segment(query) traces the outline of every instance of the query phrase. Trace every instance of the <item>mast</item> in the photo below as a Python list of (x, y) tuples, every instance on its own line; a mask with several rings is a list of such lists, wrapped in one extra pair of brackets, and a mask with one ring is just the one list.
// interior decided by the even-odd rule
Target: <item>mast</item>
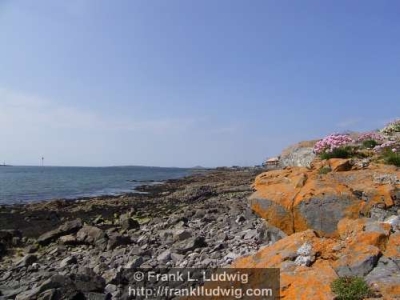
[(44, 164), (44, 157), (42, 157), (41, 160), (41, 165), (43, 168)]

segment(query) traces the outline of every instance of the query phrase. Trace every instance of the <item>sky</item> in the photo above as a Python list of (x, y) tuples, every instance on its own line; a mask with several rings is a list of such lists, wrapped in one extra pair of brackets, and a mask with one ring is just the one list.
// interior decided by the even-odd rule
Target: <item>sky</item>
[(278, 155), (282, 149), (298, 141), (319, 138), (334, 132), (373, 130), (398, 117), (400, 105), (400, 1), (344, 0), (273, 0), (150, 0), (0, 0), (0, 161), (15, 165), (39, 165), (43, 155), (46, 165), (75, 166), (140, 165), (189, 167), (201, 165), (206, 167), (261, 164), (267, 157)]

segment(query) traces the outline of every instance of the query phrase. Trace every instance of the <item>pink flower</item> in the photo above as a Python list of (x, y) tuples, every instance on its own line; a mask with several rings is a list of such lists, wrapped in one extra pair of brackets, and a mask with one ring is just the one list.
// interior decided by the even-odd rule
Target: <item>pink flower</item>
[(353, 140), (348, 136), (350, 135), (343, 134), (339, 134), (335, 133), (328, 136), (317, 142), (314, 147), (314, 151), (316, 154), (320, 154), (326, 152), (331, 152), (335, 149), (344, 146), (353, 142)]

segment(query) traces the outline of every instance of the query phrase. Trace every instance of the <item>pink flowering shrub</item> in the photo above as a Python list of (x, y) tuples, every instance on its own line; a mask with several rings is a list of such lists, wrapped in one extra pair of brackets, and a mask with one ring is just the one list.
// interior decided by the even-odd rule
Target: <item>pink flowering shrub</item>
[(394, 141), (388, 141), (380, 145), (378, 145), (374, 147), (374, 151), (377, 153), (379, 153), (386, 150), (394, 150), (392, 149), (396, 150), (391, 152), (397, 152), (396, 144), (398, 144)]
[(356, 142), (361, 143), (365, 141), (368, 141), (372, 140), (377, 142), (378, 143), (383, 143), (385, 139), (384, 138), (380, 133), (374, 132), (366, 132), (368, 133), (364, 133), (357, 137)]
[(328, 136), (317, 142), (314, 147), (314, 153), (319, 154), (328, 153), (332, 152), (336, 149), (346, 146), (353, 142), (349, 135), (343, 134), (336, 134), (336, 133)]

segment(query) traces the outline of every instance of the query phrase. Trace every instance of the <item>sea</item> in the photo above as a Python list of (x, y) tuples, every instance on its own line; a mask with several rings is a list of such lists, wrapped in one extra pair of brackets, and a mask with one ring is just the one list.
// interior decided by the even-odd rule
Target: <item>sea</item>
[(67, 167), (35, 166), (0, 166), (0, 205), (16, 204), (46, 200), (59, 199), (73, 199), (106, 195), (119, 195), (134, 192), (136, 187), (146, 184), (159, 184), (168, 179), (177, 179), (188, 175), (192, 173), (194, 169), (150, 167), (135, 166), (119, 167)]

